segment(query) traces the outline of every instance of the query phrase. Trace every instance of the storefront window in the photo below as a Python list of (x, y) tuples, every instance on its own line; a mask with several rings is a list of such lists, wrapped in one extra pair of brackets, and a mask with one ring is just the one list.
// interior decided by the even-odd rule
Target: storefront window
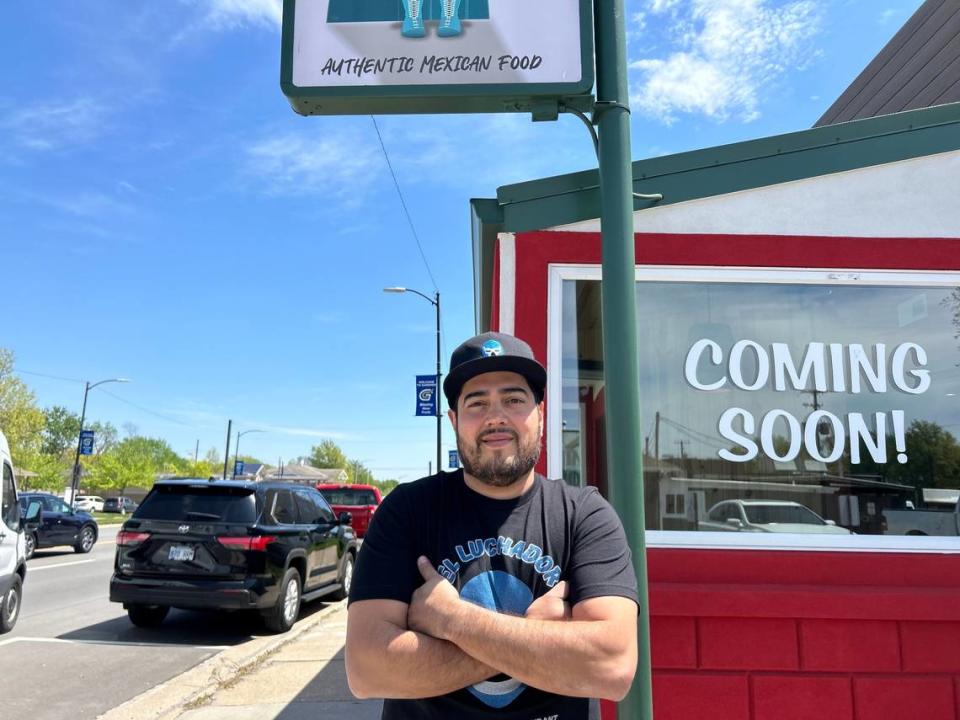
[[(955, 274), (931, 273), (920, 276), (837, 273), (693, 270), (640, 272), (637, 293), (641, 389), (641, 418), (647, 529), (724, 533), (790, 533), (844, 535), (959, 535), (957, 501), (960, 494), (960, 282)], [(604, 399), (600, 286), (596, 269), (584, 269), (560, 279), (558, 298), (561, 314), (559, 349), (562, 383), (562, 476), (570, 483), (604, 485)]]

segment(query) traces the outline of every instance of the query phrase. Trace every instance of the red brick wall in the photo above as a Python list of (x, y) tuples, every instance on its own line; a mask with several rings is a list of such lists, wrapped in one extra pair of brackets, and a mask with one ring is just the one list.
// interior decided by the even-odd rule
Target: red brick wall
[(895, 719), (960, 720), (960, 555), (938, 555), (860, 552), (791, 552), (653, 549), (649, 551), (651, 638), (655, 720), (891, 720)]

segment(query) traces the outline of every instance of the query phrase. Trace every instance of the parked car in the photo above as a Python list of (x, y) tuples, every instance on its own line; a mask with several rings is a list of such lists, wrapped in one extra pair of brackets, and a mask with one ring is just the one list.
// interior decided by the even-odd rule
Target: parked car
[(359, 484), (329, 484), (319, 483), (316, 487), (338, 515), (343, 512), (349, 512), (352, 519), (351, 523), (358, 538), (364, 537), (368, 528), (373, 515), (382, 500), (379, 489), (371, 485)]
[(802, 504), (790, 501), (733, 499), (717, 503), (707, 512), (707, 519), (699, 523), (700, 530), (775, 533), (806, 533), (847, 535), (854, 534), (850, 530), (837, 526), (834, 521), (824, 519)]
[(39, 525), (25, 534), (26, 558), (31, 558), (37, 549), (59, 546), (71, 546), (78, 553), (89, 553), (98, 539), (99, 529), (95, 519), (88, 513), (72, 509), (63, 499), (49, 493), (31, 492), (21, 494), (19, 500), (21, 513), (25, 513), (30, 503), (35, 501), (40, 503), (42, 508)]
[(338, 517), (316, 489), (289, 483), (221, 480), (182, 479), (158, 481), (118, 534), (114, 571), (110, 585), (110, 601), (122, 603), (132, 623), (143, 628), (160, 625), (170, 608), (234, 610), (259, 609), (269, 630), (285, 633), (297, 619), (301, 603), (324, 596), (345, 599), (350, 589), (358, 544), (345, 514)]
[(75, 497), (74, 507), (85, 512), (102, 512), (104, 505), (104, 498), (97, 496), (89, 496), (79, 495)]
[(960, 536), (960, 500), (950, 509), (931, 509), (927, 508), (917, 509), (884, 509), (882, 513), (882, 533), (890, 535), (928, 536)]
[(132, 513), (138, 508), (138, 504), (129, 497), (122, 496), (115, 498), (107, 498), (103, 504), (102, 512), (109, 513), (115, 513), (128, 514)]
[(21, 513), (13, 467), (8, 444), (4, 434), (0, 431), (0, 463), (2, 467), (0, 478), (0, 633), (6, 633), (14, 628), (20, 613), (23, 585), (26, 578), (26, 552), (25, 533), (35, 527), (41, 511), (40, 503), (35, 501), (29, 502), (25, 513)]

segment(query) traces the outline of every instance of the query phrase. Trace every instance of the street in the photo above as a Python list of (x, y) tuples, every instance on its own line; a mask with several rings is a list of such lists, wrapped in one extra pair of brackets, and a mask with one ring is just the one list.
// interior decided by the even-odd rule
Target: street
[(179, 674), (228, 647), (240, 644), (266, 633), (256, 615), (243, 613), (227, 614), (199, 613), (173, 610), (159, 629), (134, 628), (120, 605), (108, 602), (108, 594), (118, 525), (101, 527), (100, 539), (90, 554), (81, 555), (66, 547), (41, 550), (29, 561), (21, 616), (15, 630), (0, 639), (0, 697), (4, 697), (4, 715), (12, 717), (30, 716), (35, 720), (90, 719)]

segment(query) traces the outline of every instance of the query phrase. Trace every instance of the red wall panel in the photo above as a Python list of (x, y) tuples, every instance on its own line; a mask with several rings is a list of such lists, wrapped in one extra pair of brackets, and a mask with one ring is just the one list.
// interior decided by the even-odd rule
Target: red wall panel
[(717, 618), (707, 617), (699, 620), (700, 666), (708, 669), (741, 670), (782, 670), (799, 669), (796, 621), (789, 619), (745, 618)]
[(867, 677), (854, 679), (855, 720), (893, 720), (898, 718), (924, 720), (957, 720), (954, 686), (950, 678)]
[(698, 667), (696, 624), (694, 619), (662, 616), (657, 616), (650, 619), (652, 663), (655, 667), (669, 669), (694, 668)]
[(750, 702), (748, 680), (746, 674), (677, 674), (664, 672), (655, 674), (653, 681), (654, 715), (657, 720), (750, 720)]
[(848, 677), (815, 677), (794, 675), (756, 676), (752, 682), (754, 720), (810, 720), (815, 717), (827, 720), (854, 720), (853, 701), (851, 681)]
[(937, 672), (954, 672), (960, 674), (960, 623), (932, 622), (905, 622), (900, 625), (903, 671), (914, 673)]
[(888, 621), (881, 621), (840, 619), (836, 620), (802, 620), (800, 624), (801, 648), (804, 670), (816, 671), (863, 672), (898, 672), (900, 668), (900, 653), (897, 623)]

